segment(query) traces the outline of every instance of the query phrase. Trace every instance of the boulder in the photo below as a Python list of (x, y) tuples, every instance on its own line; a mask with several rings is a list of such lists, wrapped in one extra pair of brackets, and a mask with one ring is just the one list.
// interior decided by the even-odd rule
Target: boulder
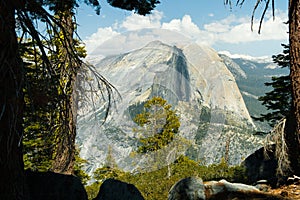
[(87, 194), (84, 187), (79, 178), (72, 175), (68, 175), (60, 174), (52, 172), (34, 172), (26, 169), (25, 174), (26, 183), (30, 200), (88, 200)]
[(263, 180), (267, 180), (267, 181), (271, 186), (275, 186), (276, 185), (278, 181), (276, 173), (277, 165), (278, 167), (277, 160), (274, 154), (275, 150), (275, 146), (273, 144), (267, 152), (264, 147), (261, 148), (257, 150), (252, 154), (246, 158), (242, 164), (245, 168), (246, 170), (246, 175), (248, 180), (250, 184), (254, 184), (258, 181)]
[(99, 192), (97, 196), (94, 200), (145, 200), (140, 192), (134, 185), (123, 182), (118, 180), (112, 179), (108, 179), (103, 182), (103, 183), (100, 188)]
[(168, 196), (168, 200), (205, 200), (205, 190), (204, 185), (202, 179), (193, 177), (189, 177), (184, 179), (183, 179), (176, 183), (171, 189)]

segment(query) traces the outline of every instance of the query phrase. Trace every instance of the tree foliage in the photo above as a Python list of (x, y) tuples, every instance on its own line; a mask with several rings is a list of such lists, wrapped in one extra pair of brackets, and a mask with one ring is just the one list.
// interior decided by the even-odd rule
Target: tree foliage
[[(265, 105), (270, 112), (265, 114), (261, 114), (261, 117), (253, 118), (260, 121), (268, 121), (271, 126), (273, 126), (280, 120), (284, 117), (290, 116), (292, 101), (291, 84), (289, 75), (284, 75), (286, 76), (272, 77), (272, 81), (264, 84), (273, 88), (270, 92), (268, 92), (263, 96), (259, 97), (259, 101), (261, 101), (263, 105)], [(272, 56), (274, 62), (279, 66), (284, 68), (289, 66), (290, 62), (289, 49), (289, 45), (282, 45), (284, 49), (282, 54)]]
[(179, 131), (180, 123), (179, 119), (175, 112), (171, 109), (171, 105), (167, 104), (167, 101), (160, 97), (154, 97), (147, 101), (144, 105), (144, 109), (142, 113), (136, 115), (134, 120), (139, 126), (144, 128), (138, 131), (141, 131), (141, 135), (140, 142), (141, 144), (138, 149), (138, 152), (145, 153), (158, 150), (167, 145), (173, 140), (175, 136)]
[[(18, 1), (20, 0), (4, 1), (0, 1), (0, 32), (2, 37), (0, 37), (0, 71), (2, 75), (0, 81), (1, 98), (0, 99), (0, 128), (2, 131), (2, 135), (0, 139), (1, 152), (0, 157), (1, 162), (0, 169), (1, 174), (0, 187), (0, 195), (1, 199), (24, 199), (24, 190), (25, 192), (22, 153), (22, 145), (24, 118), (23, 108), (24, 106), (23, 89), (25, 84), (31, 84), (24, 79), (24, 67), (20, 55), (19, 44), (30, 41), (36, 46), (31, 54), (34, 58), (38, 51), (43, 63), (35, 62), (36, 66), (42, 68), (38, 76), (54, 77), (56, 74), (52, 67), (61, 62), (59, 59), (54, 62), (48, 58), (47, 54), (52, 52), (55, 53), (57, 49), (51, 42), (52, 39), (61, 34), (59, 38), (62, 48), (68, 57), (78, 66), (82, 66), (83, 62), (74, 49), (73, 42), (73, 38), (68, 29), (72, 26), (64, 26), (65, 21), (60, 18), (55, 18), (54, 14), (64, 13), (66, 11), (73, 13), (81, 1), (71, 0), (48, 0), (42, 1), (30, 0)], [(107, 91), (108, 101), (111, 101), (111, 86), (101, 75), (99, 80), (103, 85), (100, 84), (102, 91)], [(99, 15), (100, 9), (100, 5), (98, 0), (84, 0), (84, 2), (94, 7)], [(150, 7), (140, 12), (145, 7), (141, 6), (134, 7), (138, 13), (145, 13), (154, 7)], [(144, 2), (136, 1), (137, 5), (143, 5)], [(39, 27), (44, 27), (48, 30), (43, 32)], [(66, 123), (70, 122), (69, 118), (66, 118)], [(68, 71), (71, 68), (64, 68)]]
[[(56, 84), (49, 84), (56, 81), (54, 80), (51, 81), (50, 77), (45, 76), (40, 67), (42, 60), (39, 54), (33, 52), (35, 47), (32, 42), (28, 41), (27, 43), (23, 43), (21, 47), (22, 51), (21, 52), (24, 61), (25, 76), (26, 84), (23, 89), (25, 102), (24, 117), (24, 132), (23, 141), (24, 163), (25, 169), (30, 168), (33, 170), (46, 171), (50, 169), (52, 163), (53, 149), (53, 143), (54, 137), (50, 133), (54, 124), (55, 114), (53, 111), (55, 107), (50, 102), (52, 101), (53, 103), (57, 101), (54, 88), (55, 90)], [(41, 63), (38, 65), (34, 64), (35, 62)]]
[(107, 0), (108, 3), (113, 6), (116, 7), (123, 9), (132, 11), (133, 10), (137, 13), (141, 15), (145, 15), (150, 13), (156, 6), (156, 4), (160, 3), (160, 1), (156, 0)]
[[(49, 75), (42, 66), (42, 60), (40, 52), (36, 50), (37, 46), (32, 42), (23, 43), (22, 45), (23, 49), (22, 56), (26, 61), (25, 66), (25, 79), (26, 84), (24, 88), (25, 100), (24, 125), (24, 137), (23, 141), (24, 147), (24, 154), (25, 168), (31, 168), (34, 170), (40, 170), (44, 171), (52, 168), (57, 149), (57, 145), (56, 141), (66, 135), (62, 133), (69, 132), (68, 120), (71, 120), (66, 115), (69, 96), (72, 95), (72, 88), (70, 88), (70, 80), (65, 79), (72, 76), (66, 76), (64, 71), (71, 67), (70, 65), (64, 64), (62, 62), (58, 63), (57, 60), (66, 60), (65, 53), (61, 52), (61, 40), (62, 34), (61, 34), (51, 40), (52, 45), (57, 47), (56, 53), (51, 52), (47, 55), (50, 61), (57, 64), (52, 66), (53, 75)], [(85, 57), (86, 53), (84, 49), (80, 44), (78, 40), (74, 40), (73, 45), (80, 58)]]
[(75, 158), (74, 165), (73, 174), (79, 178), (84, 185), (86, 185), (90, 179), (91, 178), (83, 169), (84, 165), (88, 163), (88, 161), (80, 157), (79, 152), (80, 151), (78, 147), (76, 147), (75, 152)]
[[(26, 64), (25, 95), (26, 103), (25, 118), (24, 148), (25, 168), (29, 167), (38, 170), (48, 170), (52, 168), (57, 171), (63, 170), (58, 168), (63, 168), (61, 159), (66, 159), (67, 156), (62, 154), (65, 148), (69, 148), (66, 153), (71, 154), (73, 148), (71, 143), (67, 143), (63, 141), (74, 141), (69, 137), (74, 137), (70, 125), (75, 126), (74, 122), (70, 122), (76, 113), (70, 112), (71, 107), (77, 106), (69, 104), (76, 104), (76, 99), (70, 99), (73, 94), (73, 87), (76, 75), (81, 65), (81, 58), (85, 57), (86, 53), (79, 41), (73, 38), (73, 34), (76, 30), (73, 10), (80, 5), (75, 0), (64, 2), (65, 1), (49, 0), (42, 3), (37, 3), (27, 7), (30, 11), (27, 13), (20, 11), (18, 15), (20, 26), (26, 30), (32, 38), (26, 39), (32, 42), (21, 42), (23, 51), (24, 58), (31, 63)], [(23, 21), (28, 20), (27, 17), (31, 19), (39, 19), (48, 25), (47, 37), (39, 37), (39, 35), (31, 35), (30, 33), (35, 31), (29, 20), (24, 26)], [(143, 14), (149, 13), (155, 4), (153, 1), (145, 5), (135, 2), (129, 2), (131, 10), (135, 9), (138, 13)], [(95, 7), (97, 13), (99, 14), (101, 6), (97, 0), (84, 1), (84, 2)], [(37, 13), (31, 12), (32, 6), (41, 6), (41, 10)], [(48, 6), (49, 10), (54, 12), (53, 17), (43, 9), (42, 6)], [(119, 3), (112, 5), (118, 7), (124, 7), (124, 4)], [(43, 59), (50, 65), (45, 67), (41, 59)], [(56, 167), (52, 165), (54, 159), (58, 160), (55, 163)], [(49, 50), (46, 57), (45, 47)], [(72, 155), (69, 160), (73, 160)], [(115, 1), (110, 1), (111, 4)]]
[[(24, 153), (23, 157), (24, 161), (24, 168), (27, 169), (29, 168), (34, 171), (49, 171), (52, 167), (57, 144), (54, 141), (62, 135), (59, 130), (63, 129), (61, 122), (63, 121), (58, 110), (64, 110), (64, 98), (61, 97), (64, 95), (61, 91), (62, 85), (60, 76), (53, 76), (51, 77), (42, 72), (43, 68), (35, 63), (43, 63), (39, 53), (32, 53), (33, 49), (37, 47), (31, 42), (21, 44), (23, 60), (26, 60), (25, 65), (25, 73), (26, 84), (24, 88), (25, 103), (24, 122), (24, 126), (23, 149)], [(90, 177), (82, 170), (83, 166), (87, 161), (79, 157), (79, 151), (76, 147), (75, 154), (73, 174), (80, 178), (83, 184), (86, 184)], [(84, 49), (80, 44), (78, 40), (73, 44), (76, 46), (76, 50), (84, 57), (86, 53)], [(58, 69), (54, 68), (56, 74), (60, 74)], [(56, 44), (57, 40), (52, 42)], [(55, 55), (48, 55), (51, 57)]]
[(127, 173), (119, 169), (114, 159), (112, 149), (110, 145), (108, 148), (108, 152), (106, 158), (104, 166), (95, 170), (93, 174), (93, 178), (98, 182), (102, 183), (105, 180), (110, 178), (119, 179), (120, 179), (127, 174)]

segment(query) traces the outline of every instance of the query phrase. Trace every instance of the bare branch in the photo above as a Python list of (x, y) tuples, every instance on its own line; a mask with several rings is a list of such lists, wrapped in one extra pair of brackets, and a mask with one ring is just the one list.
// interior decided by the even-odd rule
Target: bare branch
[(273, 20), (275, 20), (275, 0), (272, 0), (272, 12)]
[[(263, 13), (260, 20), (258, 33), (260, 34), (263, 20), (265, 16), (267, 10), (269, 6), (270, 0), (268, 0), (266, 3), (266, 5), (264, 9)], [(274, 13), (273, 14), (274, 16)]]
[(116, 103), (117, 99), (121, 99), (121, 95), (115, 87), (103, 76), (98, 72), (94, 66), (89, 64), (83, 63), (83, 66), (79, 72), (77, 80), (76, 89), (80, 95), (81, 108), (89, 106), (86, 104), (92, 105), (92, 108), (95, 112), (97, 107), (99, 107), (95, 98), (100, 98), (106, 102), (104, 119), (102, 123), (105, 122), (110, 112), (110, 110)]
[(253, 31), (253, 27), (254, 21), (255, 13), (259, 4), (260, 4), (261, 0), (257, 0), (257, 1), (254, 7), (251, 18), (251, 31)]
[[(260, 34), (261, 33), (262, 25), (267, 9), (268, 10), (270, 2), (272, 3), (272, 12), (273, 20), (275, 20), (275, 1), (273, 0), (257, 0), (255, 4), (252, 12), (251, 21), (251, 31), (253, 31), (253, 29), (255, 13), (256, 12), (258, 7), (262, 2), (266, 2), (266, 4), (264, 8), (263, 12), (260, 18), (258, 33)], [(236, 0), (236, 6), (242, 6), (244, 4), (245, 0)], [(224, 0), (224, 4), (227, 5), (229, 4), (231, 8), (231, 0)]]
[(239, 1), (241, 0), (237, 0), (236, 7), (238, 5), (242, 6), (245, 0)]

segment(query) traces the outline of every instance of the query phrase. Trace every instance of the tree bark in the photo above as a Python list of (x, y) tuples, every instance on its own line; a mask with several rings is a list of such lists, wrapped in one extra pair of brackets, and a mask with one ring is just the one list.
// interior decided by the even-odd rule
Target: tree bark
[(23, 99), (22, 88), (23, 78), (22, 61), (18, 53), (18, 44), (15, 29), (15, 9), (22, 5), (22, 1), (14, 1), (0, 0), (0, 199), (11, 200), (21, 200), (25, 199), (25, 192), (23, 158), (22, 152), (23, 118)]
[(77, 73), (79, 65), (71, 58), (70, 53), (76, 53), (74, 49), (74, 43), (73, 39), (74, 29), (73, 14), (70, 8), (63, 12), (58, 13), (59, 19), (64, 29), (64, 40), (65, 42), (64, 47), (57, 47), (61, 52), (61, 57), (60, 59), (63, 66), (63, 71), (61, 74), (61, 79), (65, 80), (62, 87), (65, 87), (66, 89), (64, 96), (65, 97), (62, 101), (62, 107), (64, 111), (64, 118), (62, 119), (64, 128), (62, 128), (63, 132), (58, 136), (59, 140), (57, 146), (56, 154), (52, 169), (52, 171), (59, 173), (69, 174), (73, 174), (73, 170), (75, 159), (75, 148), (76, 128), (77, 106), (77, 98), (74, 88)]
[(292, 87), (292, 98), (293, 102), (292, 109), (292, 115), (288, 124), (288, 129), (286, 134), (286, 138), (288, 146), (288, 151), (289, 157), (291, 164), (291, 169), (293, 174), (300, 175), (300, 162), (299, 158), (300, 152), (300, 142), (299, 138), (300, 134), (300, 0), (289, 0), (289, 31), (290, 53), (290, 59), (291, 57), (290, 66), (290, 75)]

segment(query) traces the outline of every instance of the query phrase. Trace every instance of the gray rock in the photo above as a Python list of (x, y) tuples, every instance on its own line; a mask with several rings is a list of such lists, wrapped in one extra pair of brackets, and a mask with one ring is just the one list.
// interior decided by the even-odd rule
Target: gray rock
[(134, 185), (123, 182), (118, 180), (112, 179), (108, 179), (103, 182), (103, 183), (100, 188), (99, 192), (97, 196), (94, 200), (144, 200), (143, 196), (142, 195), (139, 191)]
[(276, 185), (277, 181), (276, 168), (277, 170), (277, 160), (274, 155), (275, 150), (275, 146), (272, 146), (270, 150), (266, 152), (265, 153), (265, 148), (263, 147), (259, 149), (245, 159), (245, 161), (241, 164), (245, 167), (246, 171), (246, 174), (250, 184), (253, 184), (260, 180), (267, 180), (267, 182), (273, 186)]
[(189, 177), (181, 180), (174, 185), (171, 189), (168, 196), (168, 200), (205, 200), (205, 190), (204, 185), (202, 179), (193, 177)]

